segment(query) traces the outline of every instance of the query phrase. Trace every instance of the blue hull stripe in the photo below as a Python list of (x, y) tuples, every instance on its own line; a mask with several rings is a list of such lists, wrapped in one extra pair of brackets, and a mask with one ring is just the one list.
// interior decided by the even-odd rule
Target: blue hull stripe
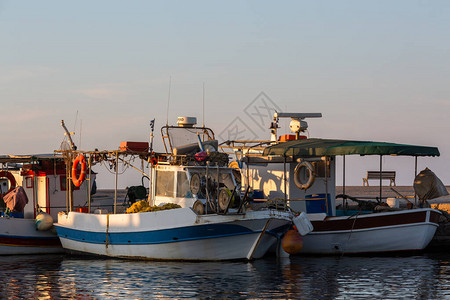
[[(259, 233), (263, 231), (254, 231), (243, 226), (231, 224), (210, 224), (208, 225), (202, 225), (183, 227), (173, 229), (169, 229), (149, 231), (133, 232), (115, 233), (108, 233), (108, 244), (113, 245), (136, 245), (157, 244), (207, 239)], [(73, 229), (62, 227), (55, 224), (56, 229), (59, 237), (86, 243), (101, 244), (106, 244), (106, 232), (92, 232)]]

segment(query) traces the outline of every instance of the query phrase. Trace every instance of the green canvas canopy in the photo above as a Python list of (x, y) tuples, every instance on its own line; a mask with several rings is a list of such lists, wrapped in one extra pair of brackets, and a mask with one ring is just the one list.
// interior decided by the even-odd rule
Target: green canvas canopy
[(291, 157), (316, 157), (325, 156), (348, 155), (392, 155), (415, 156), (439, 156), (440, 154), (437, 147), (433, 147), (412, 145), (382, 142), (324, 139), (312, 138), (310, 139), (305, 139), (290, 141), (267, 147), (264, 151), (265, 156), (273, 155)]

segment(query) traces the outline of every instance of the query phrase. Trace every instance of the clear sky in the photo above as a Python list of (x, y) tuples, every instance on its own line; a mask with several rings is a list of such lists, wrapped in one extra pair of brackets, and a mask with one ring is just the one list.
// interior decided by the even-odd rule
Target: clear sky
[[(446, 184), (450, 184), (450, 1), (152, 1), (0, 1), (0, 65), (1, 137), (0, 154), (48, 153), (59, 147), (64, 135), (59, 123), (63, 118), (70, 129), (76, 132), (75, 141), (83, 150), (102, 149), (116, 149), (123, 140), (148, 141), (150, 119), (156, 118), (156, 128), (165, 125), (169, 82), (172, 77), (169, 122), (174, 123), (177, 116), (184, 115), (202, 117), (202, 86), (205, 82), (206, 95), (205, 122), (217, 132), (223, 132), (237, 116), (250, 127), (255, 126), (244, 111), (263, 91), (282, 111), (301, 112), (323, 112), (323, 118), (309, 121), (310, 135), (316, 137), (373, 140), (438, 146), (442, 157), (419, 160), (419, 168), (430, 167)], [(378, 160), (371, 159), (364, 162), (355, 157), (353, 166), (348, 165), (348, 183), (360, 185), (366, 170), (378, 168)], [(387, 169), (398, 170), (399, 184), (412, 185), (413, 159), (401, 159), (398, 165), (388, 158), (384, 162)], [(158, 135), (155, 143), (162, 145)]]

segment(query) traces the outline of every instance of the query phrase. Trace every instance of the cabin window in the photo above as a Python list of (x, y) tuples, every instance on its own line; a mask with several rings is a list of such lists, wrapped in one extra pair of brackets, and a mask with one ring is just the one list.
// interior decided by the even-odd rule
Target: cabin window
[(0, 192), (1, 194), (5, 194), (8, 191), (9, 187), (9, 183), (7, 179), (0, 179)]
[(156, 174), (156, 196), (170, 197), (174, 197), (174, 172), (172, 171), (166, 171), (158, 170)]
[(327, 169), (325, 169), (325, 161), (316, 161), (312, 163), (315, 169), (315, 171), (316, 177), (320, 178), (329, 177), (327, 178), (331, 177), (330, 161), (328, 159), (327, 164)]
[[(60, 176), (60, 185), (61, 191), (66, 191), (67, 189), (67, 177), (65, 176)], [(72, 184), (72, 190), (79, 190), (80, 188), (81, 187), (76, 187), (76, 186)]]
[(190, 191), (190, 187), (186, 172), (178, 172), (177, 175), (177, 191), (176, 196), (178, 197), (187, 198), (191, 198), (192, 196)]
[(27, 177), (25, 178), (26, 184), (26, 188), (33, 188), (33, 178), (31, 177)]

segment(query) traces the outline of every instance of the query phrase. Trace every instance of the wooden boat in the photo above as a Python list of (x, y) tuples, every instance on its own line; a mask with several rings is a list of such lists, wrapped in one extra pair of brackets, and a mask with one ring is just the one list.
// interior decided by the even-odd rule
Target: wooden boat
[(431, 241), (436, 231), (441, 213), (436, 210), (428, 208), (419, 208), (415, 209), (365, 214), (356, 214), (349, 216), (326, 216), (322, 217), (310, 213), (309, 217), (315, 229), (310, 234), (304, 237), (304, 246), (301, 252), (312, 254), (356, 254), (397, 252), (406, 251), (419, 251), (424, 249)]
[[(417, 156), (439, 156), (438, 148), (433, 147), (366, 141), (337, 140), (302, 137), (300, 134), (308, 127), (304, 119), (310, 117), (320, 117), (320, 114), (275, 113), (271, 128), (272, 136), (271, 141), (252, 145), (248, 142), (230, 141), (226, 143), (227, 147), (243, 155), (239, 162), (243, 182), (254, 191), (256, 202), (263, 203), (274, 198), (283, 199), (294, 211), (305, 212), (313, 225), (314, 230), (304, 238), (304, 246), (301, 252), (310, 254), (379, 253), (401, 251), (423, 250), (432, 239), (438, 225), (440, 211), (428, 208), (416, 208), (408, 210), (374, 211), (368, 215), (361, 211), (349, 212), (345, 203), (350, 196), (344, 194), (344, 216), (338, 216), (336, 208), (336, 156), (343, 156), (344, 183), (345, 187), (345, 155), (376, 155), (380, 157), (380, 172), (382, 172), (382, 155), (402, 155), (415, 157), (417, 171)], [(291, 127), (296, 135), (277, 137), (278, 119), (282, 117), (292, 118)], [(380, 193), (377, 204), (382, 204), (381, 183), (380, 175)]]
[[(0, 227), (0, 255), (60, 253), (64, 252), (55, 231), (51, 227), (52, 219), (56, 220), (59, 211), (66, 207), (67, 179), (64, 158), (60, 155), (49, 154), (45, 155), (4, 155), (0, 156), (1, 171), (0, 176), (1, 198), (6, 197), (8, 192), (13, 191), (16, 186), (22, 188), (26, 195), (27, 203), (20, 212), (12, 211), (7, 213), (5, 205), (1, 208)], [(87, 192), (87, 185), (83, 184), (73, 192), (74, 207), (82, 207), (85, 203), (84, 197)], [(46, 213), (46, 221), (51, 223), (43, 231), (36, 228), (36, 218), (42, 212)]]
[[(133, 187), (133, 190), (145, 190), (140, 197), (145, 199), (135, 204), (148, 206), (150, 210), (137, 213), (118, 213), (116, 207), (113, 214), (91, 214), (70, 211), (66, 214), (60, 214), (55, 226), (63, 247), (70, 252), (116, 257), (167, 260), (226, 260), (245, 259), (249, 260), (261, 257), (273, 246), (278, 243), (283, 235), (292, 225), (294, 215), (285, 209), (267, 209), (256, 211), (247, 210), (244, 202), (239, 198), (239, 186), (235, 180), (231, 168), (227, 167), (227, 156), (217, 152), (217, 143), (214, 139), (214, 133), (207, 127), (193, 127), (192, 118), (181, 118), (181, 122), (176, 126), (164, 126), (162, 132), (166, 153), (152, 153), (152, 146), (146, 147), (136, 143), (123, 143), (124, 147), (119, 151), (94, 152), (72, 151), (74, 155), (83, 155), (100, 159), (108, 159), (118, 171), (117, 162), (125, 162), (125, 157), (139, 158), (151, 163), (148, 174), (135, 167), (145, 177), (149, 179), (148, 196), (145, 192), (146, 187)], [(173, 209), (159, 210), (165, 204)]]

